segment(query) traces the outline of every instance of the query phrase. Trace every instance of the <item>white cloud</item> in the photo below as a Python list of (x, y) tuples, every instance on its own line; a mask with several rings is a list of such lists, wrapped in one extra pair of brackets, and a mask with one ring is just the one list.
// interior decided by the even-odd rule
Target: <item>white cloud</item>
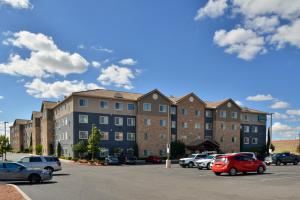
[(199, 20), (204, 17), (207, 16), (213, 18), (215, 18), (220, 16), (224, 14), (225, 10), (228, 6), (227, 4), (227, 0), (209, 0), (205, 6), (204, 7), (199, 9), (195, 18), (195, 20)]
[(244, 105), (243, 104), (241, 101), (237, 100), (234, 102), (240, 106)]
[(36, 98), (58, 98), (69, 95), (73, 92), (96, 89), (103, 88), (93, 83), (84, 83), (84, 81), (80, 81), (76, 80), (72, 81), (66, 80), (62, 81), (58, 81), (51, 83), (46, 83), (39, 79), (35, 79), (31, 82), (29, 82), (25, 84), (26, 90), (27, 93), (32, 96)]
[(31, 5), (29, 0), (0, 0), (0, 4), (5, 4), (9, 5), (14, 8), (19, 9), (27, 9), (32, 8), (32, 5)]
[(273, 133), (276, 136), (287, 138), (295, 138), (298, 134), (298, 133), (300, 130), (300, 126), (297, 127), (293, 127), (285, 124), (279, 123), (281, 122), (278, 122), (274, 123), (272, 127)]
[(0, 114), (1, 113), (4, 111), (0, 110)]
[(7, 45), (11, 45), (20, 48), (24, 48), (30, 51), (30, 58), (21, 58), (21, 56), (17, 54), (11, 54), (9, 58), (8, 63), (0, 63), (0, 73), (4, 73), (12, 75), (18, 75), (32, 77), (46, 77), (52, 74), (57, 74), (65, 76), (72, 73), (82, 73), (86, 71), (89, 64), (82, 56), (76, 53), (71, 54), (58, 49), (52, 38), (40, 33), (37, 34), (26, 31), (21, 31), (13, 34), (13, 36), (5, 40), (3, 44)]
[(269, 17), (261, 16), (262, 17), (257, 17), (253, 19), (247, 19), (246, 22), (245, 26), (246, 28), (256, 30), (256, 31), (264, 33), (265, 32), (271, 32), (275, 31), (275, 29), (280, 23), (280, 22), (277, 16), (273, 16)]
[(299, 115), (300, 117), (300, 110), (288, 110), (285, 112), (289, 115)]
[(133, 70), (126, 67), (120, 67), (116, 65), (111, 65), (105, 69), (101, 69), (101, 73), (97, 80), (101, 82), (101, 84), (106, 85), (113, 85), (117, 87), (121, 87), (127, 89), (131, 89), (133, 88), (132, 81), (135, 77)]
[(254, 96), (250, 96), (245, 99), (248, 101), (253, 101), (257, 102), (264, 101), (269, 101), (275, 99), (271, 96), (273, 95), (268, 94), (266, 95), (262, 94), (258, 94)]
[(214, 37), (214, 41), (217, 45), (221, 47), (225, 47), (225, 52), (231, 54), (237, 54), (239, 58), (246, 60), (250, 60), (254, 58), (257, 54), (261, 54), (266, 52), (266, 49), (264, 47), (264, 38), (259, 36), (254, 32), (252, 30), (248, 30), (241, 28), (237, 28), (227, 32), (223, 30), (216, 31)]
[(16, 81), (18, 82), (16, 83), (21, 83), (25, 82), (25, 79), (20, 79)]
[(279, 120), (285, 119), (284, 120), (290, 119), (290, 116), (288, 115), (276, 112), (273, 114), (273, 118)]
[(113, 53), (114, 51), (114, 50), (106, 48), (99, 46), (100, 47), (94, 46), (92, 46), (91, 49), (93, 50), (100, 51), (108, 53)]
[(289, 103), (282, 101), (278, 101), (274, 102), (271, 106), (272, 109), (285, 109), (289, 107)]
[(0, 100), (4, 99), (4, 97), (2, 96), (0, 96)]
[(131, 58), (125, 58), (127, 59), (123, 59), (119, 61), (119, 64), (126, 65), (134, 65), (138, 62), (137, 61)]
[(86, 47), (82, 44), (80, 44), (76, 47), (79, 49), (84, 49)]
[(92, 61), (92, 63), (91, 63), (93, 67), (97, 68), (101, 67), (101, 63), (96, 61)]

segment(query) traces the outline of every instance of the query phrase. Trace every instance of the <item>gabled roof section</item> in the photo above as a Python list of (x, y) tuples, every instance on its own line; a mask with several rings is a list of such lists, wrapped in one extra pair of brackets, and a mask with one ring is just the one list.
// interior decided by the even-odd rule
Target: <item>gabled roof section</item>
[(137, 99), (143, 95), (144, 94), (138, 93), (133, 93), (118, 91), (109, 90), (101, 89), (97, 89), (95, 90), (91, 90), (79, 92), (76, 92), (72, 93), (72, 95), (81, 96), (106, 98), (115, 99), (120, 99), (136, 101)]
[(47, 109), (52, 109), (59, 103), (57, 102), (47, 101), (43, 101), (41, 107), (41, 112), (42, 112), (44, 107)]
[(211, 102), (206, 102), (207, 108), (210, 108), (215, 109), (221, 106), (222, 105), (223, 105), (228, 102), (229, 102), (229, 101), (235, 105), (240, 109), (242, 109), (235, 101), (230, 98), (229, 99), (221, 100), (223, 101)]
[(142, 99), (154, 93), (158, 93), (160, 95), (169, 102), (172, 103), (172, 100), (168, 97), (166, 96), (161, 92), (157, 89), (155, 89), (141, 96), (136, 100), (138, 100)]
[(28, 123), (28, 121), (32, 121), (31, 120), (23, 119), (15, 119), (14, 124), (13, 122), (13, 126), (18, 125), (24, 125)]
[(248, 108), (246, 107), (242, 107), (242, 112), (252, 113), (257, 114), (263, 114), (268, 115), (269, 113), (257, 110)]
[(206, 105), (206, 102), (205, 102), (198, 97), (195, 93), (191, 92), (192, 93), (188, 93), (187, 95), (177, 98), (176, 97), (176, 102), (175, 100), (176, 104), (181, 102), (183, 100), (190, 96), (193, 96), (199, 101), (205, 105)]

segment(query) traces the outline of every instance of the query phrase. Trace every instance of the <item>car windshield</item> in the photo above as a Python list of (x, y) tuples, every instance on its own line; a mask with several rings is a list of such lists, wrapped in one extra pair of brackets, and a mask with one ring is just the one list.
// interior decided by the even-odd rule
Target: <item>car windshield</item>
[(211, 155), (209, 156), (207, 156), (206, 159), (213, 159), (215, 157)]

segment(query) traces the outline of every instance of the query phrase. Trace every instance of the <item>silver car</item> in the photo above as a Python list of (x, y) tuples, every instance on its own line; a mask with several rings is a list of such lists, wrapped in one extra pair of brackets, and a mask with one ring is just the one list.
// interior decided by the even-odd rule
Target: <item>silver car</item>
[(58, 158), (53, 156), (27, 156), (23, 157), (17, 162), (29, 168), (42, 170), (44, 169), (50, 171), (52, 174), (55, 170), (56, 171), (62, 170), (61, 164)]
[(52, 175), (49, 171), (45, 170), (33, 170), (29, 169), (22, 165), (18, 163), (8, 162), (4, 162), (6, 163), (0, 163), (0, 180), (7, 181), (28, 181), (31, 183), (38, 183), (52, 179)]

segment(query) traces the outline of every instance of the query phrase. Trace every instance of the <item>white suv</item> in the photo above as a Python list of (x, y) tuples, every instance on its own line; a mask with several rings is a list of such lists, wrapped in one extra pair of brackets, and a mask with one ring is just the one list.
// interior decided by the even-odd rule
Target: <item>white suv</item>
[(209, 170), (211, 169), (212, 165), (214, 162), (216, 157), (222, 154), (211, 154), (213, 155), (209, 155), (206, 157), (197, 161), (196, 160), (196, 164), (199, 170), (203, 169), (204, 168), (208, 169)]
[(53, 156), (24, 156), (26, 157), (22, 157), (18, 162), (29, 168), (44, 170), (43, 169), (50, 171), (50, 172), (62, 170), (61, 164), (58, 158)]
[(186, 168), (184, 167), (188, 167), (190, 168), (195, 166), (196, 165), (196, 161), (203, 158), (207, 157), (207, 154), (193, 154), (189, 155), (187, 158), (183, 158), (179, 160), (179, 164), (180, 166)]

